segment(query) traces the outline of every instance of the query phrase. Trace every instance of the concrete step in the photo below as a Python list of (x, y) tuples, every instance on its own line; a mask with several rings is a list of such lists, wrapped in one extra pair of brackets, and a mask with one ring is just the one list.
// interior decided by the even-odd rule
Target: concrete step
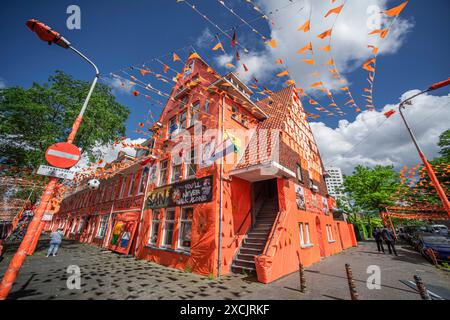
[(244, 254), (257, 255), (261, 254), (262, 251), (264, 247), (259, 248), (255, 248), (245, 247), (243, 245), (239, 251), (239, 254)]
[(253, 268), (254, 270), (255, 266), (254, 261), (249, 262), (249, 261), (242, 260), (238, 259), (236, 259), (233, 261), (233, 265), (246, 268)]
[(265, 241), (262, 241), (258, 243), (252, 242), (247, 242), (243, 244), (242, 249), (256, 249), (262, 251), (264, 249), (265, 245)]
[(256, 273), (256, 271), (254, 267), (253, 268), (249, 268), (240, 266), (235, 266), (237, 265), (232, 264), (231, 268), (232, 272), (239, 274), (248, 274), (255, 275)]
[(251, 254), (238, 253), (237, 258), (239, 260), (250, 262), (254, 262), (254, 259), (255, 255)]

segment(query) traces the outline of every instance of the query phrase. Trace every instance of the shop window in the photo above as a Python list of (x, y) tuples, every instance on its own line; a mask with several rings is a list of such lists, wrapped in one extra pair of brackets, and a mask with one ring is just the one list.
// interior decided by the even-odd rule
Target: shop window
[(160, 220), (159, 222), (160, 211), (155, 209), (153, 210), (152, 211), (152, 217), (150, 234), (148, 242), (149, 245), (153, 245), (153, 246), (157, 245), (158, 237), (158, 232), (159, 226)]
[(303, 182), (302, 171), (301, 165), (300, 164), (296, 164), (296, 174), (298, 181)]
[(163, 246), (166, 247), (170, 247), (172, 246), (173, 234), (175, 222), (175, 210), (173, 209), (166, 209), (164, 225)]
[(181, 129), (185, 129), (186, 128), (187, 116), (187, 111), (182, 111), (184, 112), (180, 113), (179, 118), (179, 126)]
[(179, 245), (178, 246), (180, 249), (189, 251), (191, 246), (191, 237), (192, 225), (193, 213), (193, 209), (194, 208), (191, 207), (187, 208), (182, 208), (181, 210), (180, 221)]
[(166, 184), (167, 178), (167, 172), (168, 162), (167, 160), (160, 162), (160, 169), (159, 182), (159, 186), (162, 186)]
[(196, 121), (198, 121), (199, 115), (200, 103), (199, 101), (195, 101), (197, 102), (193, 103), (189, 111), (189, 127), (195, 124)]
[(190, 160), (188, 164), (187, 165), (187, 177), (190, 178), (195, 177), (197, 170), (197, 162), (195, 148), (192, 148), (190, 154)]
[(310, 238), (309, 225), (308, 223), (304, 224), (303, 223), (299, 223), (300, 244), (302, 247), (311, 245)]
[(136, 175), (134, 172), (131, 176), (131, 179), (128, 192), (128, 196), (131, 196), (133, 194), (134, 190), (135, 182)]
[(169, 120), (168, 129), (168, 134), (171, 134), (175, 132), (178, 128), (177, 120), (176, 116), (174, 117), (173, 117)]
[(105, 236), (108, 224), (108, 216), (106, 215), (104, 215), (100, 217), (100, 221), (99, 226), (98, 228), (96, 237), (98, 238), (102, 238)]
[(147, 183), (149, 171), (149, 168), (146, 167), (142, 169), (141, 174), (139, 185), (138, 194), (142, 194), (145, 192), (145, 188)]

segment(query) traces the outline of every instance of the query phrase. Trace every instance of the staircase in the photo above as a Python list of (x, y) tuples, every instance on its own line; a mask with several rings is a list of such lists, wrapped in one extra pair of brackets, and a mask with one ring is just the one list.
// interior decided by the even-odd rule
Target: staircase
[(232, 271), (236, 273), (254, 273), (256, 272), (255, 268), (254, 257), (262, 254), (268, 239), (271, 230), (275, 221), (278, 210), (277, 198), (273, 197), (265, 200), (257, 216), (254, 225), (246, 235), (240, 248), (232, 264)]

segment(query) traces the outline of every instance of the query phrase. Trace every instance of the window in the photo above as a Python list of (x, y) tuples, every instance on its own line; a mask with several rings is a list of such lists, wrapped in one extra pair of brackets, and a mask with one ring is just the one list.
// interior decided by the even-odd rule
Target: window
[(184, 96), (181, 100), (181, 102), (179, 108), (182, 109), (185, 107), (189, 100), (189, 96), (185, 95), (187, 96)]
[(135, 181), (136, 175), (134, 172), (131, 176), (131, 179), (128, 192), (128, 196), (131, 196), (133, 194), (134, 190)]
[(190, 250), (191, 244), (192, 219), (193, 217), (193, 209), (194, 208), (191, 207), (187, 208), (182, 208), (181, 210), (180, 221), (180, 230), (178, 243), (178, 247), (184, 250)]
[(165, 247), (171, 247), (172, 245), (173, 234), (175, 221), (175, 210), (173, 209), (166, 209), (164, 226), (163, 245)]
[(189, 127), (195, 124), (196, 121), (198, 121), (199, 115), (200, 103), (201, 102), (197, 101), (191, 106), (189, 114)]
[(242, 125), (246, 126), (247, 125), (247, 121), (246, 117), (243, 116), (241, 119), (241, 121)]
[(329, 242), (333, 242), (335, 241), (334, 238), (332, 230), (332, 226), (330, 225), (326, 225), (327, 238)]
[(122, 177), (121, 181), (120, 182), (121, 186), (120, 187), (119, 197), (120, 199), (123, 198), (124, 194), (125, 187), (126, 181), (125, 177)]
[(300, 242), (300, 246), (302, 247), (311, 246), (309, 229), (309, 225), (308, 223), (304, 224), (303, 223), (299, 223)]
[(239, 120), (239, 111), (237, 106), (235, 105), (233, 105), (232, 108), (232, 119)]
[(296, 164), (296, 174), (297, 178), (301, 183), (303, 180), (302, 173), (302, 169), (300, 164)]
[(71, 232), (72, 234), (75, 233), (76, 228), (78, 220), (79, 219), (74, 219), (72, 223)]
[(203, 106), (203, 111), (207, 113), (212, 113), (209, 111), (211, 111), (210, 109), (209, 100), (205, 100), (205, 102)]
[(159, 219), (160, 211), (155, 209), (155, 210), (152, 211), (152, 218), (150, 234), (148, 244), (151, 245), (156, 245), (158, 240), (158, 235), (159, 223), (160, 223)]
[(185, 129), (186, 127), (187, 115), (187, 111), (182, 111), (184, 112), (180, 113), (179, 118), (179, 126), (181, 129)]
[(107, 228), (108, 222), (108, 217), (107, 215), (103, 215), (100, 217), (100, 221), (99, 226), (98, 228), (96, 237), (98, 238), (102, 238), (105, 236)]
[(142, 169), (141, 174), (139, 185), (138, 194), (141, 194), (145, 192), (145, 189), (149, 172), (149, 168), (146, 167)]
[(162, 186), (166, 184), (167, 179), (167, 170), (168, 162), (167, 160), (160, 162), (160, 171), (159, 182), (159, 186)]
[(171, 134), (177, 130), (178, 129), (177, 120), (176, 116), (174, 117), (173, 117), (169, 120), (168, 129), (168, 133)]
[(180, 181), (181, 176), (182, 172), (182, 165), (180, 164), (175, 164), (172, 166), (171, 179), (171, 183), (174, 183)]
[(188, 164), (187, 165), (187, 176), (188, 178), (193, 177), (195, 177), (197, 169), (197, 165), (196, 164), (197, 162), (195, 148), (192, 148), (190, 154), (190, 160)]
[(85, 222), (85, 220), (83, 219), (81, 219), (77, 230), (77, 234), (80, 234), (84, 226)]

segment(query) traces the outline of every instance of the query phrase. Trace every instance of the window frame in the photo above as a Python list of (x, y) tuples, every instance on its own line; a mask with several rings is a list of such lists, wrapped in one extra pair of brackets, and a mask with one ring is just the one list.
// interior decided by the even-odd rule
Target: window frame
[[(169, 162), (167, 158), (166, 160), (160, 161), (159, 165), (158, 184), (159, 187), (167, 184), (167, 177), (169, 166), (168, 167)], [(165, 168), (164, 168), (162, 164), (165, 164)], [(164, 172), (164, 176), (162, 176), (162, 172)]]
[[(176, 212), (175, 208), (166, 208), (164, 214), (163, 231), (162, 238), (162, 242), (161, 246), (164, 248), (172, 248), (173, 240), (174, 239), (175, 223), (176, 219), (175, 218)], [(167, 240), (166, 238), (168, 233), (167, 232), (168, 228), (167, 227), (168, 224), (172, 225), (172, 229), (171, 240), (170, 244), (166, 244)], [(171, 219), (172, 220), (167, 219), (167, 216), (169, 212), (173, 212), (173, 220)]]
[[(201, 101), (197, 100), (191, 104), (189, 108), (189, 115), (188, 128), (192, 127), (195, 123), (195, 121), (193, 121), (193, 119), (198, 121), (199, 117), (200, 107), (200, 102)], [(194, 110), (196, 110), (195, 114), (194, 111)]]
[[(149, 236), (147, 241), (147, 245), (150, 246), (155, 246), (155, 248), (158, 244), (159, 227), (161, 222), (160, 216), (161, 212), (160, 209), (153, 209), (151, 215), (151, 221), (150, 225)], [(153, 237), (153, 234), (156, 230), (156, 235), (155, 242), (152, 241)], [(155, 223), (157, 227), (155, 231)]]
[[(184, 251), (189, 252), (192, 246), (192, 227), (193, 223), (194, 207), (190, 206), (188, 207), (181, 207), (180, 209), (179, 226), (177, 244), (177, 249)], [(190, 246), (188, 247), (182, 245), (182, 239), (181, 234), (182, 236), (183, 225), (187, 225), (185, 224), (190, 224), (191, 235)], [(183, 219), (183, 212), (188, 209), (192, 210), (192, 215), (190, 219)]]
[[(196, 162), (197, 160), (197, 154), (196, 149), (194, 146), (190, 151), (190, 156), (189, 163), (186, 163), (185, 166), (186, 179), (195, 178), (198, 170)], [(193, 174), (189, 174), (191, 173), (191, 168), (193, 167), (194, 169), (194, 173)]]
[[(96, 234), (96, 238), (102, 239), (105, 237), (107, 230), (108, 226), (108, 222), (109, 218), (108, 215), (101, 215), (99, 221), (99, 223)], [(105, 221), (103, 221), (104, 219), (105, 217)], [(103, 224), (104, 222), (104, 226)]]

